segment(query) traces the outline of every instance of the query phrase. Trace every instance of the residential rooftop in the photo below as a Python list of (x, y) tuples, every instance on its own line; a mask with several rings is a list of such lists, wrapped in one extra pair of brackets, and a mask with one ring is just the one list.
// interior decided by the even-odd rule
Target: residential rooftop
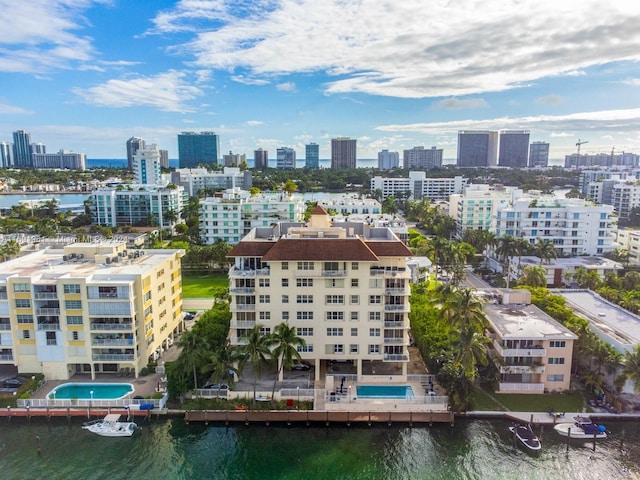
[(485, 311), (487, 317), (497, 330), (499, 330), (503, 339), (551, 340), (558, 339), (577, 339), (578, 337), (565, 327), (545, 313), (537, 307), (531, 304), (486, 304)]

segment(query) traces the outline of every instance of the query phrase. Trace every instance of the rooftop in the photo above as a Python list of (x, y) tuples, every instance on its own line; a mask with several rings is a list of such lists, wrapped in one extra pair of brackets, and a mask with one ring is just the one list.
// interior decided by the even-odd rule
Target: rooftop
[(485, 311), (488, 320), (501, 335), (505, 339), (549, 340), (550, 339), (577, 339), (576, 335), (534, 305), (528, 304), (486, 304)]

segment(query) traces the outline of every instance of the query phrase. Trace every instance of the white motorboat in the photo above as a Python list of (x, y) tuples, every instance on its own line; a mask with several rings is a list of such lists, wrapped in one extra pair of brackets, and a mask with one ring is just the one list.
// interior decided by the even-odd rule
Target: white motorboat
[(577, 439), (589, 440), (596, 439), (603, 439), (607, 437), (606, 428), (605, 426), (593, 423), (588, 417), (580, 416), (576, 416), (573, 423), (559, 423), (554, 426), (555, 431), (562, 436)]
[(534, 433), (530, 424), (515, 424), (508, 429), (513, 433), (523, 446), (532, 451), (540, 451), (542, 447), (539, 439)]
[(100, 420), (96, 420), (83, 424), (82, 428), (98, 435), (110, 437), (119, 437), (132, 436), (135, 431), (138, 427), (136, 423), (132, 422), (119, 422), (120, 416), (119, 414), (109, 414)]

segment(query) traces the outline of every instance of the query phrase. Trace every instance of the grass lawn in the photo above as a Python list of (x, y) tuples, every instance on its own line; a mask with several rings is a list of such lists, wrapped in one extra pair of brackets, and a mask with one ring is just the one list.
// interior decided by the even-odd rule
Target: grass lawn
[(214, 296), (214, 290), (221, 288), (227, 288), (229, 284), (228, 276), (225, 274), (211, 274), (207, 275), (182, 275), (182, 290), (183, 298), (210, 298)]
[(530, 412), (545, 412), (552, 408), (556, 411), (561, 412), (581, 412), (584, 405), (582, 393), (578, 392), (567, 394), (508, 394), (490, 393), (482, 389), (476, 389), (473, 394), (474, 406), (474, 410), (495, 411), (504, 411), (504, 407), (511, 411)]

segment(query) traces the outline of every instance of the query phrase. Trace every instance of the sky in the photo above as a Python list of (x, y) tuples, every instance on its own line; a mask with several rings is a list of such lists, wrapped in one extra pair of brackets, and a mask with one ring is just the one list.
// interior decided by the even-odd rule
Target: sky
[(245, 153), (251, 159), (256, 148), (267, 148), (271, 159), (281, 145), (296, 148), (298, 158), (304, 158), (304, 143), (319, 143), (321, 158), (330, 158), (330, 139), (340, 136), (357, 138), (357, 158), (376, 158), (380, 150), (400, 151), (417, 146), (444, 148), (444, 160), (455, 161), (458, 130), (530, 130), (530, 141), (549, 141), (551, 162), (558, 163), (581, 146), (581, 153), (640, 152), (640, 2), (629, 0), (452, 0), (143, 0), (0, 0), (0, 141), (11, 142), (13, 130), (29, 130), (33, 142), (43, 142), (50, 153), (62, 148), (86, 154), (88, 158), (126, 158), (125, 140), (136, 135), (169, 151), (170, 158), (177, 158), (177, 134), (183, 131), (214, 131), (220, 135), (221, 152)]

